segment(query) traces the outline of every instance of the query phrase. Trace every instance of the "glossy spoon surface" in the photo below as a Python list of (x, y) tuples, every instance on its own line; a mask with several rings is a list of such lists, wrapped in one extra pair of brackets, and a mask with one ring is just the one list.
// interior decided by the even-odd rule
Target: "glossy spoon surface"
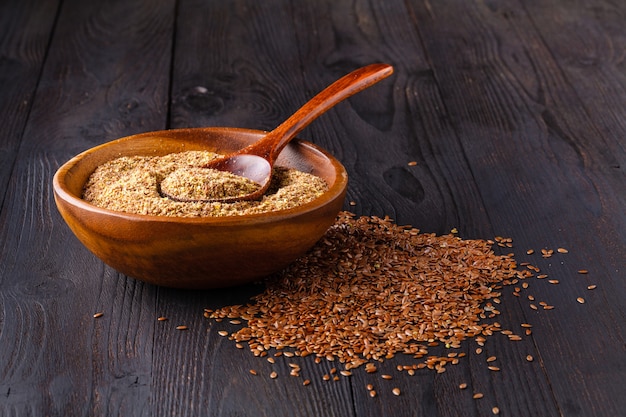
[[(230, 202), (260, 199), (267, 190), (270, 184), (272, 175), (272, 169), (278, 156), (283, 149), (296, 135), (317, 118), (340, 102), (389, 76), (393, 73), (393, 67), (387, 64), (378, 63), (366, 66), (358, 69), (342, 77), (327, 87), (311, 99), (280, 125), (255, 143), (231, 154), (212, 160), (199, 170), (209, 170), (225, 171), (239, 177), (243, 177), (255, 183), (254, 191), (214, 197), (214, 192), (209, 190), (211, 183), (207, 183), (207, 197), (191, 198), (181, 193), (181, 189), (175, 186), (176, 181), (168, 181), (167, 177), (161, 182), (161, 194), (177, 201), (202, 202)], [(182, 173), (176, 171), (169, 176)], [(193, 174), (199, 173), (197, 168)]]

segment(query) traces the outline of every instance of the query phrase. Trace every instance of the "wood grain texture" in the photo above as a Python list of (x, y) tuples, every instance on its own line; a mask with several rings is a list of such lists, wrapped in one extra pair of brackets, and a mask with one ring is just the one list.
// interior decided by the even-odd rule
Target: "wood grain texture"
[[(5, 1), (0, 6), (0, 92), (0, 113), (3, 117), (3, 133), (0, 139), (0, 186), (6, 191), (11, 169), (15, 161), (31, 106), (47, 50), (48, 44), (58, 8), (58, 2), (50, 1), (42, 5), (37, 1), (21, 1)], [(0, 195), (0, 205), (7, 195), (3, 191)]]
[[(65, 1), (61, 8), (50, 38), (44, 39), (46, 57), (25, 129), (17, 134), (21, 141), (0, 215), (2, 250), (1, 304), (2, 318), (0, 360), (1, 402), (0, 415), (137, 415), (143, 413), (150, 396), (151, 361), (156, 289), (138, 284), (105, 267), (83, 248), (69, 232), (53, 205), (50, 187), (52, 176), (58, 165), (78, 152), (102, 142), (140, 130), (163, 128), (166, 124), (169, 65), (169, 54), (163, 52), (171, 40), (174, 11), (170, 2), (106, 2), (92, 3)], [(47, 6), (38, 15), (42, 21), (22, 22), (33, 30), (45, 24)], [(99, 320), (92, 317), (96, 311), (105, 313)]]
[[(626, 283), (623, 279), (626, 256), (626, 184), (625, 167), (626, 103), (626, 3), (601, 0), (491, 1), (287, 1), (89, 1), (4, 1), (0, 7), (0, 109), (5, 127), (0, 132), (0, 184), (5, 188), (0, 207), (0, 415), (179, 416), (485, 416), (497, 405), (504, 416), (618, 416), (626, 407), (623, 391), (626, 353)], [(399, 355), (380, 364), (376, 375), (357, 369), (351, 377), (327, 382), (322, 377), (342, 365), (312, 358), (278, 358), (274, 365), (218, 334), (239, 328), (235, 324), (205, 320), (202, 309), (244, 303), (263, 288), (254, 285), (213, 291), (180, 291), (140, 284), (105, 266), (76, 241), (53, 206), (50, 184), (55, 168), (76, 153), (106, 141), (142, 131), (209, 125), (272, 129), (318, 91), (347, 72), (373, 62), (394, 64), (395, 75), (332, 109), (298, 135), (331, 151), (348, 168), (350, 183), (345, 208), (362, 215), (386, 215), (427, 232), (446, 233), (456, 227), (463, 238), (513, 237), (513, 250), (517, 260), (538, 266), (549, 278), (528, 280), (529, 287), (514, 295), (515, 286), (503, 287), (497, 320), (504, 328), (524, 335), (521, 323), (532, 323), (532, 333), (513, 343), (501, 334), (489, 338), (479, 355), (476, 341), (467, 341), (460, 350), (468, 356), (442, 374), (420, 369), (413, 377), (395, 368), (418, 361)], [(541, 249), (567, 248), (569, 252), (542, 259)], [(494, 355), (501, 372), (488, 371), (486, 357)], [(301, 377), (288, 376), (290, 361), (302, 367)], [(543, 301), (555, 306), (554, 310), (531, 309)], [(372, 383), (379, 395), (371, 399), (365, 385)], [(398, 398), (390, 392), (394, 386), (403, 390)], [(471, 398), (478, 390), (485, 395), (480, 401)], [(393, 374), (393, 380), (382, 380), (381, 373)]]
[[(613, 196), (623, 185), (623, 176), (607, 188), (604, 182), (615, 174), (595, 179), (594, 165), (614, 166), (613, 157), (606, 158), (603, 146), (591, 149), (604, 141), (615, 142), (607, 138), (600, 139), (594, 121), (583, 109), (593, 103), (574, 89), (536, 28), (548, 26), (533, 22), (534, 16), (546, 15), (538, 11), (529, 15), (520, 11), (515, 4), (473, 5), (459, 2), (454, 9), (464, 17), (451, 33), (449, 27), (444, 37), (465, 46), (451, 62), (451, 55), (442, 56), (444, 33), (434, 32), (429, 50), (434, 63), (445, 70), (438, 74), (443, 94), (450, 97), (446, 107), (460, 118), (456, 121), (476, 180), (479, 185), (490, 221), (498, 234), (513, 235), (522, 247), (567, 247), (571, 253), (557, 261), (543, 263), (542, 268), (560, 283), (557, 291), (545, 282), (533, 287), (533, 294), (557, 306), (553, 314), (540, 317), (548, 330), (533, 337), (544, 362), (551, 389), (563, 413), (585, 411), (591, 415), (618, 414), (617, 392), (589, 390), (587, 383), (592, 380), (600, 386), (608, 386), (621, 370), (618, 364), (624, 354), (623, 307), (610, 314), (603, 314), (604, 305), (624, 305), (611, 295), (623, 293), (623, 281), (618, 279), (624, 256), (623, 213), (606, 218), (602, 208), (617, 201)], [(593, 294), (583, 308), (576, 306), (576, 297), (587, 295), (588, 281), (576, 276), (577, 271), (593, 258), (603, 258), (608, 263), (598, 267), (593, 280), (600, 281), (606, 290)], [(425, 31), (441, 29), (441, 21), (452, 18), (443, 7), (418, 11)], [(581, 356), (601, 358), (607, 365), (575, 361)], [(562, 6), (549, 14), (555, 18), (572, 11)], [(572, 32), (572, 27), (561, 26), (553, 30)], [(597, 230), (606, 226), (610, 224), (601, 237)], [(527, 309), (525, 315), (530, 318), (536, 315)], [(580, 346), (581, 336), (589, 342)], [(458, 91), (466, 91), (463, 97), (454, 93)], [(596, 242), (605, 238), (614, 243)], [(517, 36), (504, 36), (507, 30)]]

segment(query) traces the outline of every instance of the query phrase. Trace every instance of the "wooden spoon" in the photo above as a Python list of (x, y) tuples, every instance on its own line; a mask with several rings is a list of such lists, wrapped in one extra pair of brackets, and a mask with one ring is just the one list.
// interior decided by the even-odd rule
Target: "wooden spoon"
[(218, 158), (201, 167), (222, 171), (226, 171), (253, 181), (260, 185), (253, 192), (242, 195), (226, 196), (222, 198), (188, 198), (180, 194), (175, 187), (169, 188), (165, 179), (161, 184), (161, 195), (177, 201), (210, 202), (230, 202), (260, 199), (269, 186), (272, 174), (272, 168), (278, 156), (285, 146), (303, 129), (318, 117), (340, 102), (385, 78), (393, 73), (393, 67), (383, 63), (369, 65), (356, 70), (342, 77), (316, 95), (279, 126), (267, 134), (259, 141), (229, 155)]

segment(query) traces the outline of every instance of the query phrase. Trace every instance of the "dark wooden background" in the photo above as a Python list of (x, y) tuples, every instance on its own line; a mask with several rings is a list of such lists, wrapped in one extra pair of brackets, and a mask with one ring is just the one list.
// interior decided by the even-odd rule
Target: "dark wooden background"
[[(619, 416), (626, 411), (626, 2), (611, 0), (385, 0), (237, 0), (1, 0), (0, 13), (0, 416), (488, 416), (496, 405), (505, 416)], [(443, 374), (423, 371), (412, 377), (398, 373), (393, 383), (404, 391), (395, 398), (378, 379), (361, 372), (337, 382), (321, 381), (331, 364), (300, 360), (313, 383), (305, 388), (298, 379), (251, 377), (248, 368), (268, 375), (272, 366), (216, 334), (230, 327), (203, 319), (203, 308), (244, 302), (260, 288), (250, 287), (202, 292), (178, 291), (142, 284), (103, 265), (75, 239), (54, 207), (50, 182), (58, 166), (79, 152), (112, 139), (144, 131), (210, 125), (271, 129), (325, 85), (357, 66), (383, 61), (395, 65), (395, 76), (337, 106), (299, 135), (333, 152), (349, 170), (350, 184), (345, 208), (362, 215), (386, 215), (427, 232), (446, 233), (454, 227), (465, 238), (513, 237), (517, 260), (533, 262), (561, 284), (534, 279), (526, 292), (555, 306), (554, 311), (530, 310), (528, 300), (504, 289), (501, 322), (510, 328), (527, 321), (533, 324), (533, 334), (516, 343), (493, 336), (485, 348), (500, 359), (501, 373), (488, 372), (472, 341), (463, 346), (469, 356)], [(568, 248), (570, 253), (546, 259), (526, 255), (527, 248)], [(370, 399), (364, 386), (374, 380), (380, 396)], [(403, 359), (397, 358), (380, 366), (391, 372)], [(480, 401), (470, 398), (473, 391), (485, 393)], [(190, 327), (186, 332), (173, 330), (179, 323)]]

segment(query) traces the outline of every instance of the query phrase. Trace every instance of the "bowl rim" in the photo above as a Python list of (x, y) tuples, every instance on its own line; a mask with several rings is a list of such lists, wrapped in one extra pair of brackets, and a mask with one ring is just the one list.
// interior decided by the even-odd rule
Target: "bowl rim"
[(292, 218), (296, 215), (301, 215), (312, 212), (326, 205), (330, 201), (338, 197), (345, 191), (348, 181), (347, 172), (343, 164), (325, 149), (311, 142), (298, 138), (294, 138), (291, 143), (307, 147), (323, 155), (335, 169), (336, 175), (335, 181), (323, 195), (307, 203), (287, 209), (260, 213), (226, 216), (199, 216), (195, 217), (173, 216), (163, 216), (123, 212), (99, 207), (89, 203), (68, 190), (65, 178), (69, 171), (83, 160), (85, 156), (95, 153), (102, 149), (121, 142), (130, 141), (138, 137), (172, 133), (182, 133), (195, 130), (210, 131), (226, 131), (253, 134), (263, 134), (268, 132), (260, 130), (232, 127), (215, 127), (185, 128), (143, 132), (115, 139), (87, 149), (74, 156), (59, 167), (53, 177), (53, 191), (55, 197), (80, 210), (116, 218), (123, 220), (139, 222), (156, 222), (192, 224), (229, 225), (244, 223), (256, 223), (260, 224)]

